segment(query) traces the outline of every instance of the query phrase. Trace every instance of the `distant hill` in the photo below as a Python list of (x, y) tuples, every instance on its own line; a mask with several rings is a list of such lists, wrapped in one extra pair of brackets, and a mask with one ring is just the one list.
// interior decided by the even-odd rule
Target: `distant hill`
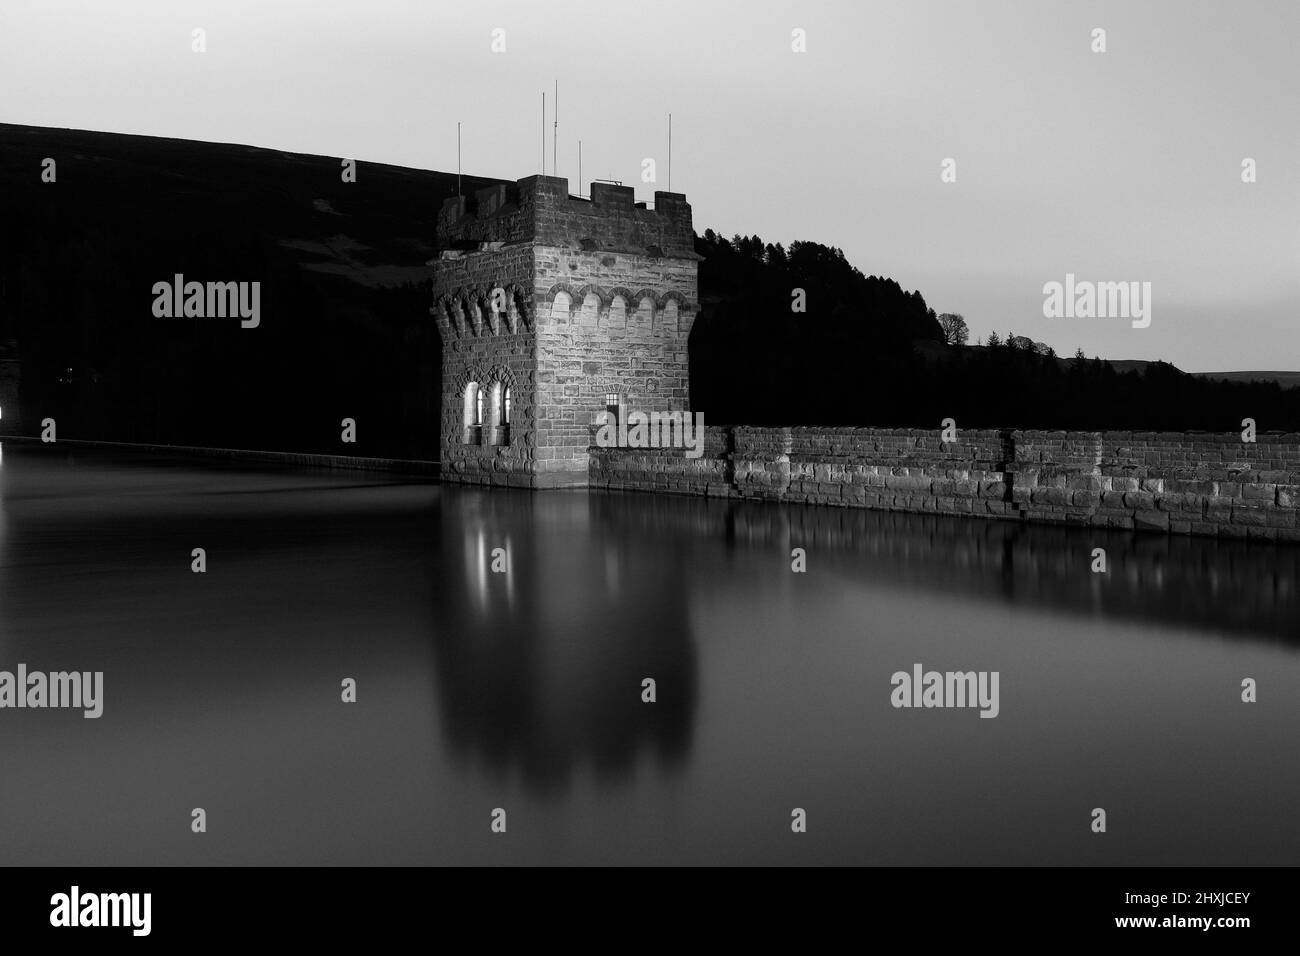
[(1274, 382), (1285, 388), (1290, 388), (1300, 386), (1300, 371), (1231, 371), (1229, 372), (1201, 372), (1189, 373), (1199, 378), (1211, 379), (1235, 382)]
[[(1167, 363), (1161, 363), (1148, 360), (1120, 359), (1101, 359), (1117, 373), (1137, 372), (1142, 373), (1151, 365), (1164, 365), (1170, 368), (1177, 368)], [(915, 344), (916, 351), (930, 359), (941, 358), (953, 351), (956, 347), (940, 342), (919, 339)], [(1061, 368), (1067, 369), (1074, 365), (1078, 360), (1073, 357), (1057, 356), (1057, 361)], [(959, 348), (981, 350), (989, 347), (981, 344), (971, 344)], [(1090, 362), (1090, 358), (1082, 361)]]
[[(1286, 388), (1278, 381), (1227, 381), (1217, 377), (1189, 374), (1164, 361), (1060, 357), (1017, 337), (1017, 345), (952, 346), (928, 340), (914, 341), (910, 356), (890, 359), (897, 368), (891, 381), (903, 381), (907, 403), (895, 407), (893, 417), (873, 420), (921, 427), (951, 415), (968, 426), (1095, 430), (1128, 429), (1232, 431), (1245, 416), (1255, 418), (1263, 431), (1300, 431), (1300, 388)], [(818, 424), (851, 424), (864, 418), (861, 410), (842, 411), (845, 401), (824, 403)], [(869, 375), (853, 378), (856, 388)]]
[[(1161, 364), (1181, 372), (1174, 366), (1168, 363), (1158, 363), (1146, 360), (1103, 359), (1112, 369), (1118, 373), (1136, 372), (1140, 373), (1144, 372), (1153, 365)], [(1068, 362), (1077, 361), (1071, 357)]]

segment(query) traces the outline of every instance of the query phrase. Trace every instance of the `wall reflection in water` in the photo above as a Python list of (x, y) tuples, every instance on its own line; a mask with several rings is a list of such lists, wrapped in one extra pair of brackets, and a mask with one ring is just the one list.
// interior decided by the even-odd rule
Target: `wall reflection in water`
[[(694, 519), (700, 528), (720, 522), (717, 532), (738, 547), (781, 549), (802, 547), (817, 554), (818, 562), (851, 580), (868, 580), (920, 591), (937, 590), (957, 595), (981, 597), (1064, 614), (1139, 619), (1160, 626), (1268, 637), (1292, 644), (1300, 642), (1300, 547), (1266, 543), (1112, 531), (827, 508), (776, 508), (745, 506), (697, 509)], [(1104, 548), (1109, 571), (1101, 575), (1091, 572), (1094, 548)]]

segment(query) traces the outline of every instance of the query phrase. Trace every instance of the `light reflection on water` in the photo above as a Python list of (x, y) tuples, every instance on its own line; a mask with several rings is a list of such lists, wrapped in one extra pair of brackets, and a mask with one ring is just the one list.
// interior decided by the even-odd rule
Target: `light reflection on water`
[[(633, 495), (483, 491), (345, 473), (321, 474), (13, 445), (0, 473), (0, 668), (104, 670), (105, 716), (94, 722), (69, 712), (0, 710), (0, 855), (15, 863), (1038, 863), (1199, 864), (1294, 863), (1300, 844), (1292, 810), (1300, 793), (1294, 750), (1300, 691), (1298, 548), (860, 512)], [(1001, 671), (1001, 716), (981, 721), (973, 711), (901, 711), (889, 707), (890, 675), (917, 662), (939, 669)], [(1103, 838), (1088, 831), (1091, 808), (1106, 806), (1112, 828)], [(1259, 680), (1260, 703), (1239, 702), (1240, 678)], [(207, 809), (209, 833), (189, 833), (189, 810)], [(1107, 548), (1110, 573), (1090, 573), (1092, 548)], [(790, 833), (791, 808), (808, 810), (808, 833)], [(208, 573), (190, 573), (191, 548), (207, 549)], [(508, 810), (507, 834), (489, 833), (493, 808)], [(807, 549), (808, 573), (790, 573), (793, 547)], [(339, 701), (342, 678), (357, 679), (357, 704)], [(641, 681), (656, 680), (657, 702), (641, 702)]]

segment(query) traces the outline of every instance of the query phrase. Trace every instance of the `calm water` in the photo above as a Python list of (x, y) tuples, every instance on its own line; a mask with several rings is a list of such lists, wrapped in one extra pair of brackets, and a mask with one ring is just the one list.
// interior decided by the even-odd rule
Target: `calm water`
[[(1300, 860), (1300, 548), (1169, 539), (923, 517), (641, 496), (467, 490), (358, 474), (327, 474), (7, 444), (0, 465), (0, 669), (105, 671), (104, 717), (86, 721), (77, 710), (0, 710), (0, 862), (25, 864), (940, 863), (1294, 864)], [(991, 721), (970, 710), (893, 709), (890, 675), (918, 663), (939, 670), (999, 670), (1001, 715)], [(1110, 573), (1090, 574), (1091, 550), (1108, 549)], [(1259, 681), (1259, 703), (1240, 703), (1241, 678)], [(1089, 832), (1091, 808), (1107, 808), (1108, 833)], [(790, 572), (790, 548), (807, 549), (808, 573)], [(791, 808), (807, 809), (808, 833), (790, 833)], [(208, 833), (190, 833), (191, 808), (207, 810)], [(207, 549), (208, 573), (190, 573), (193, 547)], [(340, 702), (342, 678), (357, 679), (358, 703)], [(658, 702), (641, 703), (641, 678), (657, 680)], [(507, 810), (507, 834), (490, 833), (490, 813)], [(489, 570), (496, 547), (509, 553), (508, 574)]]

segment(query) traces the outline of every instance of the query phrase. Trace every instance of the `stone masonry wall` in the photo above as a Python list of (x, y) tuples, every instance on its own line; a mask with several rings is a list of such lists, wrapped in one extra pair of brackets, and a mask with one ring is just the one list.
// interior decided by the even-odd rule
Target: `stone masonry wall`
[(1300, 434), (1261, 434), (1255, 444), (1243, 444), (1238, 434), (1112, 432), (960, 431), (958, 443), (941, 444), (937, 430), (846, 428), (733, 428), (710, 429), (704, 457), (686, 464), (682, 450), (593, 449), (592, 484), (610, 488), (669, 491), (897, 511), (945, 513), (1027, 521), (1300, 542)]
[(1076, 433), (1024, 432), (1018, 441), (1013, 496), (1027, 517), (1051, 520), (1081, 520), (1094, 525), (1240, 537), (1300, 540), (1300, 527), (1296, 517), (1297, 493), (1300, 488), (1300, 434), (1261, 434), (1255, 443), (1243, 443), (1239, 434), (1126, 432)]
[[(469, 483), (529, 485), (534, 468), (534, 443), (533, 424), (536, 401), (536, 346), (532, 324), (531, 281), (531, 246), (517, 245), (465, 255), (451, 251), (433, 262), (435, 298), (431, 311), (443, 342), (440, 457), (445, 478)], [(481, 444), (467, 444), (463, 418), (465, 388), (473, 380), (487, 391)], [(508, 437), (495, 418), (501, 416), (499, 388), (509, 385), (511, 392), (511, 422)], [(491, 292), (496, 287), (510, 289), (505, 315), (492, 310)]]
[[(591, 425), (606, 406), (606, 394), (619, 394), (626, 409), (646, 411), (685, 410), (688, 405), (689, 370), (686, 342), (696, 313), (689, 307), (697, 295), (694, 260), (656, 259), (629, 253), (595, 253), (546, 246), (537, 249), (536, 301), (552, 301), (552, 307), (538, 316), (537, 374), (537, 453), (539, 468), (586, 472)], [(582, 287), (568, 281), (571, 276), (587, 277)]]
[(632, 187), (598, 182), (591, 185), (591, 199), (569, 196), (567, 179), (555, 177), (530, 177), (519, 182), (521, 193), (531, 195), (534, 203), (534, 241), (542, 245), (557, 246), (587, 239), (586, 248), (602, 251), (651, 251), (659, 257), (694, 259), (694, 235), (691, 211), (684, 194), (656, 191), (653, 210), (636, 204)]
[(938, 431), (858, 428), (791, 428), (791, 481), (784, 498), (812, 503), (853, 506), (891, 510), (930, 511), (1001, 516), (1009, 514), (1004, 466), (1009, 446), (998, 431), (962, 431), (956, 443), (941, 443)]
[(694, 494), (721, 497), (735, 497), (730, 465), (732, 433), (730, 429), (706, 426), (702, 457), (695, 459), (687, 458), (681, 449), (665, 448), (601, 448), (594, 444), (595, 429), (591, 430), (593, 442), (590, 452), (590, 486), (610, 490), (636, 490)]

